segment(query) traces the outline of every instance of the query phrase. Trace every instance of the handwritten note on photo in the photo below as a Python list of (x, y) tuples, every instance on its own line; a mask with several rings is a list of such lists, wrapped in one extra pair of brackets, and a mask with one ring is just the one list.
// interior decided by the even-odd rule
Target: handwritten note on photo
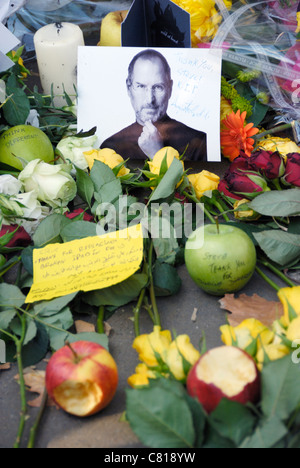
[(26, 303), (52, 299), (79, 291), (90, 291), (105, 288), (119, 283), (130, 277), (138, 270), (143, 258), (143, 241), (141, 225), (136, 225), (115, 233), (109, 233), (102, 236), (90, 237), (61, 244), (51, 244), (42, 249), (35, 249), (33, 253), (33, 264), (34, 268), (33, 285), (26, 299)]

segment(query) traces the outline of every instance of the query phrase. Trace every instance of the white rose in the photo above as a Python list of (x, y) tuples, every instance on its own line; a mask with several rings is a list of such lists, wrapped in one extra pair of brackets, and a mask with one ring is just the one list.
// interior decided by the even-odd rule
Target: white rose
[(71, 168), (69, 165), (64, 164), (52, 165), (37, 159), (28, 163), (24, 169), (19, 175), (19, 179), (23, 184), (25, 192), (37, 191), (37, 199), (54, 208), (67, 206), (69, 202), (75, 198), (77, 191), (76, 182), (69, 173)]
[(69, 160), (73, 164), (80, 169), (85, 170), (88, 168), (88, 164), (83, 153), (95, 149), (99, 146), (98, 143), (98, 139), (95, 135), (90, 137), (84, 138), (74, 137), (67, 137), (61, 140), (58, 144), (56, 148), (62, 155), (65, 160)]
[(0, 193), (7, 195), (15, 195), (19, 193), (21, 191), (22, 187), (22, 183), (17, 179), (11, 175), (9, 174), (3, 174), (5, 175), (0, 175)]
[(23, 219), (19, 220), (20, 223), (24, 228), (30, 236), (32, 236), (40, 223), (45, 217), (49, 215), (50, 211), (49, 207), (40, 205), (42, 204), (37, 200), (37, 195), (35, 191), (32, 191), (16, 195), (13, 200), (20, 202), (23, 206), (22, 208), (23, 212), (23, 217), (28, 219)]

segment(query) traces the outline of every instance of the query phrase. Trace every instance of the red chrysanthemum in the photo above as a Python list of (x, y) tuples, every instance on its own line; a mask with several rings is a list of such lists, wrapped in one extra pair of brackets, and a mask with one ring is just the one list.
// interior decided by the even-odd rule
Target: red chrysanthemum
[(236, 113), (232, 112), (222, 121), (223, 127), (221, 131), (221, 146), (223, 155), (232, 161), (239, 156), (242, 151), (249, 157), (253, 151), (254, 139), (251, 137), (258, 133), (259, 129), (254, 127), (254, 123), (249, 123), (245, 125), (246, 111), (241, 114), (239, 109)]

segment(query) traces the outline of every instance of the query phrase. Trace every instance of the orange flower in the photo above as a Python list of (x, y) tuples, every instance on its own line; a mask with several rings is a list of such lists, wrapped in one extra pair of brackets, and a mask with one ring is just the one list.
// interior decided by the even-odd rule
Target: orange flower
[(232, 161), (239, 156), (242, 150), (248, 156), (250, 156), (253, 149), (254, 139), (251, 137), (260, 131), (256, 128), (255, 128), (253, 123), (245, 124), (245, 120), (247, 112), (245, 111), (241, 114), (239, 109), (236, 113), (233, 112), (224, 119), (222, 123), (224, 128), (221, 131), (221, 146), (223, 155)]

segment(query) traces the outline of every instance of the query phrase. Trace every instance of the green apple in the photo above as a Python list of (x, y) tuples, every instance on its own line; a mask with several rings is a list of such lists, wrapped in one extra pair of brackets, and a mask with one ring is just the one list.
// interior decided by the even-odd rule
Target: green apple
[(185, 262), (188, 272), (193, 280), (201, 289), (210, 294), (218, 296), (239, 291), (249, 282), (255, 270), (257, 257), (255, 247), (249, 236), (243, 231), (235, 226), (207, 224), (194, 231), (187, 241), (185, 249)]
[(28, 125), (19, 125), (11, 128), (3, 133), (0, 138), (0, 163), (19, 170), (24, 169), (20, 159), (22, 159), (28, 162), (35, 159), (40, 159), (48, 163), (53, 162), (54, 158), (54, 150), (51, 142), (47, 135), (41, 130), (35, 127)]
[(117, 10), (119, 11), (114, 11), (107, 14), (103, 19), (101, 25), (100, 36), (100, 40), (97, 46), (121, 46), (121, 25), (127, 16), (128, 10)]

